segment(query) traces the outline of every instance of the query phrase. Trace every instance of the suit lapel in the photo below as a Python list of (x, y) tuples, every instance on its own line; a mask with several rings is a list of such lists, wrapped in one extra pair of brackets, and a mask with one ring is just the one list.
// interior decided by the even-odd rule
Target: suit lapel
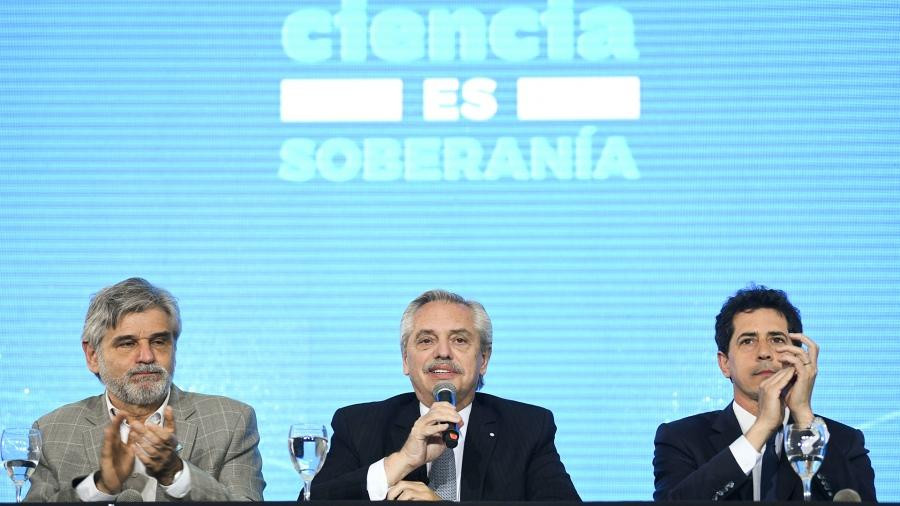
[(187, 398), (184, 392), (173, 385), (169, 401), (169, 405), (173, 410), (173, 416), (175, 423), (175, 427), (176, 437), (180, 446), (178, 453), (183, 459), (188, 460), (191, 455), (198, 431), (198, 427), (196, 423), (193, 419), (195, 412), (195, 406)]
[(491, 460), (497, 439), (503, 436), (497, 427), (497, 414), (495, 410), (481, 401), (481, 396), (476, 394), (470, 414), (468, 427), (466, 429), (466, 441), (464, 447), (462, 474), (460, 486), (460, 500), (477, 500), (482, 499), (484, 482), (487, 472), (487, 467)]
[[(742, 435), (742, 431), (740, 425), (734, 412), (733, 403), (731, 403), (720, 412), (711, 425), (712, 432), (710, 439), (713, 445), (714, 454), (729, 447), (736, 439)], [(733, 491), (733, 496), (738, 499), (749, 501), (753, 501), (753, 481), (751, 475)]]
[[(390, 448), (386, 448), (384, 455), (388, 455), (398, 450), (402, 447), (409, 435), (413, 425), (420, 415), (419, 410), (419, 401), (413, 394), (411, 401), (404, 404), (398, 412), (391, 427), (390, 438)], [(424, 483), (428, 483), (427, 468), (423, 465), (413, 471), (403, 479), (410, 481), (419, 481)]]
[(89, 425), (83, 434), (86, 459), (89, 469), (99, 469), (99, 458), (104, 437), (104, 432), (107, 426), (110, 422), (110, 416), (107, 410), (105, 395), (101, 395), (88, 399), (85, 409), (85, 419)]
[(720, 412), (713, 422), (711, 427), (714, 433), (709, 437), (717, 452), (731, 445), (736, 439), (742, 435), (741, 429), (733, 408), (732, 404), (730, 404)]

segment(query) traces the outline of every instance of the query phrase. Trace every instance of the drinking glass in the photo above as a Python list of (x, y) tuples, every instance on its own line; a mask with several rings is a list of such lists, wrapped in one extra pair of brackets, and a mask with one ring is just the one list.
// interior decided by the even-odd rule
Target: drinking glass
[(305, 501), (310, 501), (311, 482), (324, 463), (328, 445), (327, 430), (323, 424), (295, 424), (290, 426), (289, 437), (289, 449), (294, 467), (300, 475), (304, 483), (303, 497)]
[(826, 425), (821, 418), (815, 417), (811, 425), (787, 424), (784, 439), (786, 455), (790, 463), (801, 479), (803, 487), (804, 501), (811, 501), (811, 482), (812, 478), (818, 470), (825, 456), (829, 433)]
[(38, 429), (28, 428), (11, 428), (3, 431), (0, 443), (0, 455), (9, 475), (15, 486), (16, 492), (16, 503), (21, 502), (21, 491), (24, 484), (30, 477), (36, 468), (41, 456), (42, 435)]

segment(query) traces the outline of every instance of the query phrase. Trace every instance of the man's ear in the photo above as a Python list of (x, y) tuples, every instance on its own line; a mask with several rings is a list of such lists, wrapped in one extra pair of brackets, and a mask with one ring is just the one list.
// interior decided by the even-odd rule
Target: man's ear
[(95, 374), (99, 374), (99, 358), (97, 350), (92, 347), (88, 342), (82, 342), (82, 347), (84, 352), (87, 365), (88, 369)]
[(717, 354), (718, 365), (724, 377), (731, 379), (731, 374), (729, 366), (729, 360), (727, 355), (720, 351)]
[(407, 361), (408, 355), (405, 349), (401, 352), (402, 356), (402, 363), (403, 371), (404, 375), (409, 376), (410, 372)]
[(491, 355), (492, 349), (488, 349), (487, 351), (482, 354), (483, 363), (482, 363), (479, 371), (480, 375), (485, 376), (486, 372)]

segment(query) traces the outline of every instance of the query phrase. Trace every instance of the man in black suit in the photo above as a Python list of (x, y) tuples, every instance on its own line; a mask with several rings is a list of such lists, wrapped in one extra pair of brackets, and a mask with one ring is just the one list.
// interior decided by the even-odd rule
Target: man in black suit
[[(414, 392), (396, 396), (383, 401), (355, 405), (339, 409), (332, 419), (333, 436), (331, 449), (311, 488), (312, 499), (414, 500), (580, 500), (555, 448), (554, 439), (556, 429), (551, 412), (546, 409), (475, 392), (482, 387), (492, 348), (492, 328), (490, 319), (481, 304), (442, 290), (431, 290), (414, 299), (404, 312), (401, 323), (401, 346), (404, 374), (410, 377)], [(435, 401), (433, 391), (435, 384), (451, 382), (456, 390), (456, 405)], [(449, 450), (440, 436), (452, 424), (459, 425), (459, 446)]]
[[(696, 415), (661, 425), (656, 432), (654, 464), (655, 500), (802, 500), (802, 483), (783, 454), (783, 425), (787, 423), (811, 424), (814, 418), (810, 400), (817, 372), (818, 344), (803, 334), (799, 312), (788, 300), (784, 292), (760, 286), (752, 286), (738, 292), (726, 301), (716, 319), (716, 340), (718, 348), (718, 363), (723, 375), (733, 383), (734, 401), (723, 410)], [(824, 419), (830, 434), (826, 456), (812, 483), (812, 500), (830, 500), (842, 489), (854, 489), (864, 501), (875, 501), (874, 474), (861, 431), (829, 419)]]

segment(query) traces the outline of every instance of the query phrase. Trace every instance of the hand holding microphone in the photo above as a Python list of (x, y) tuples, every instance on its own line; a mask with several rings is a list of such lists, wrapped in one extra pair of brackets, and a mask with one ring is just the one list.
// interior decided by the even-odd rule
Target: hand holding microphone
[[(434, 398), (436, 402), (447, 402), (456, 407), (456, 387), (450, 382), (442, 382), (435, 385), (433, 389)], [(449, 427), (442, 433), (442, 440), (448, 448), (455, 448), (458, 444), (460, 435), (457, 423), (451, 423)]]
[[(459, 426), (461, 419), (455, 408), (456, 389), (452, 383), (446, 382), (435, 385), (432, 392), (436, 401), (447, 404), (432, 405), (428, 413), (416, 420), (404, 445), (396, 452), (386, 457), (384, 463), (385, 472), (389, 486), (393, 486), (415, 469), (437, 458), (449, 448), (457, 447), (459, 440)], [(447, 424), (449, 428), (441, 428)]]

